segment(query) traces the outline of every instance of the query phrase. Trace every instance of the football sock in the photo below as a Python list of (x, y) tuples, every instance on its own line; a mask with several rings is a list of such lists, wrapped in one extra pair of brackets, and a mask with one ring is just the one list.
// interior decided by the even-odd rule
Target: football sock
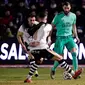
[(72, 70), (67, 63), (63, 60), (59, 61), (60, 66), (68, 72), (71, 73)]
[(72, 60), (74, 71), (77, 71), (78, 69), (78, 60), (75, 52), (73, 52), (72, 55), (73, 60)]
[(59, 64), (59, 62), (58, 61), (54, 61), (54, 64), (52, 68), (50, 69), (53, 71), (55, 71)]
[(31, 79), (36, 70), (37, 70), (38, 66), (35, 62), (33, 58), (30, 62), (30, 66), (31, 64), (29, 73), (27, 77), (29, 79)]

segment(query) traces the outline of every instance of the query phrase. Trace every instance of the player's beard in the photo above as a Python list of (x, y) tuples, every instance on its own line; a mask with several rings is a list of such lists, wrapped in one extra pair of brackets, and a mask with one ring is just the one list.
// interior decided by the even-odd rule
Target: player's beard
[(70, 11), (64, 11), (64, 14), (67, 15), (68, 15)]

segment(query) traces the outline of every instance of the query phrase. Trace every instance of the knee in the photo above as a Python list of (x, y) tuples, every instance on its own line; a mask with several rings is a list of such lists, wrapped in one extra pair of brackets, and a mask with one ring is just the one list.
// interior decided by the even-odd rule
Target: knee
[(43, 63), (43, 58), (39, 59), (41, 60), (36, 60), (36, 64), (40, 65), (41, 64)]
[(60, 54), (59, 56), (55, 56), (54, 55), (53, 60), (57, 61), (61, 61), (63, 58)]
[(36, 62), (37, 65), (40, 65), (40, 61), (38, 59)]

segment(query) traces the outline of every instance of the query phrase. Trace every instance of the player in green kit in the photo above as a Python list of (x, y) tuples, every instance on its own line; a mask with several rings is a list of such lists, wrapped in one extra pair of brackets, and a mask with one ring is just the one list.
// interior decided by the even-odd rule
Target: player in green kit
[[(52, 22), (52, 26), (56, 28), (57, 29), (56, 36), (57, 37), (55, 42), (54, 51), (59, 54), (63, 56), (64, 53), (63, 53), (65, 45), (67, 49), (71, 52), (73, 60), (72, 61), (73, 66), (75, 73), (78, 69), (78, 62), (76, 52), (76, 48), (75, 43), (73, 39), (73, 33), (79, 44), (80, 41), (77, 34), (76, 25), (76, 15), (70, 11), (71, 9), (71, 4), (68, 2), (64, 2), (62, 6), (63, 10), (62, 12), (56, 15), (55, 16)], [(60, 62), (56, 61), (55, 60), (54, 65), (51, 69), (51, 73), (50, 74), (52, 79), (54, 79), (55, 75), (56, 68), (58, 67), (59, 63)]]

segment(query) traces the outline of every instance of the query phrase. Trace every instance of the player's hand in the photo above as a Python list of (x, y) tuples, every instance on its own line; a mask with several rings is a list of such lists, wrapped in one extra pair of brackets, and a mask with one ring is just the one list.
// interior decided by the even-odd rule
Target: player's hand
[(30, 51), (26, 52), (29, 54), (30, 59), (34, 59), (34, 57), (31, 53)]
[(76, 36), (77, 43), (80, 43), (80, 39), (77, 37)]
[(35, 47), (39, 45), (41, 43), (37, 41), (38, 42), (30, 42), (29, 44), (30, 46)]
[(25, 45), (22, 45), (22, 48), (26, 51), (24, 52), (28, 52)]

